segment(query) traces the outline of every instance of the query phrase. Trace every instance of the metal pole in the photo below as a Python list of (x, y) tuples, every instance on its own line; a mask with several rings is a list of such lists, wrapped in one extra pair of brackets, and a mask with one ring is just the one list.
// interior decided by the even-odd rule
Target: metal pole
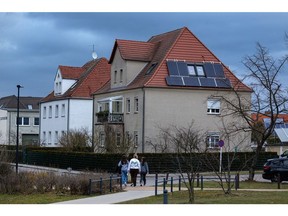
[(221, 171), (222, 165), (222, 147), (220, 147), (220, 157), (219, 170), (220, 175), (222, 171), (222, 169)]
[(18, 165), (19, 149), (19, 104), (20, 98), (19, 100), (20, 92), (20, 88), (22, 88), (22, 86), (21, 85), (17, 85), (17, 112), (16, 123), (17, 127), (16, 134), (16, 174), (18, 174)]
[(163, 204), (168, 204), (168, 190), (165, 189), (163, 192)]

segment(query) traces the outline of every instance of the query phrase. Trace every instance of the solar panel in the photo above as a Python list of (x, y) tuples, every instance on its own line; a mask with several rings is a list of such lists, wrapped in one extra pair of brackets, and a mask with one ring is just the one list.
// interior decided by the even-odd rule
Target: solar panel
[(171, 75), (179, 76), (179, 73), (177, 67), (177, 63), (174, 61), (167, 61), (167, 65), (170, 76)]
[(288, 128), (288, 123), (285, 123), (285, 128)]
[(204, 69), (207, 77), (216, 77), (216, 75), (214, 71), (214, 69), (212, 63), (204, 63)]
[(230, 88), (231, 86), (230, 80), (228, 79), (223, 79), (215, 78), (215, 79), (217, 86), (217, 87)]
[(199, 81), (197, 77), (183, 77), (185, 86), (200, 86), (200, 85)]
[(186, 62), (177, 62), (178, 67), (178, 71), (181, 77), (182, 76), (188, 76), (188, 70)]
[(201, 77), (199, 78), (200, 82), (200, 86), (205, 87), (216, 87), (215, 81), (214, 78), (207, 78)]
[(173, 77), (167, 76), (166, 79), (167, 84), (171, 86), (184, 86), (183, 82), (181, 77)]
[(213, 66), (214, 66), (214, 70), (216, 77), (226, 78), (225, 77), (223, 69), (223, 66), (222, 65), (218, 63), (214, 63)]

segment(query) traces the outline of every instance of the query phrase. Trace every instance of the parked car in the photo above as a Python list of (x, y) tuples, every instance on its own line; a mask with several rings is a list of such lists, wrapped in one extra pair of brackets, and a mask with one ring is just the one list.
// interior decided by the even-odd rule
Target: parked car
[(268, 159), (266, 163), (264, 164), (263, 169), (262, 178), (267, 179), (272, 181), (270, 182), (278, 182), (278, 178), (280, 177), (280, 182), (284, 181), (288, 181), (288, 158), (276, 158), (272, 159)]
[(284, 158), (288, 158), (288, 149), (284, 151), (280, 156), (280, 157)]

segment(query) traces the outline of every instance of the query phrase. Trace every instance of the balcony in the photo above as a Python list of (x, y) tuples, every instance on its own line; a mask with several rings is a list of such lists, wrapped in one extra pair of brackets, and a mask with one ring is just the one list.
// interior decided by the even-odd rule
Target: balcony
[(123, 113), (110, 113), (107, 111), (103, 111), (96, 113), (97, 119), (97, 123), (123, 123), (124, 121), (124, 117)]

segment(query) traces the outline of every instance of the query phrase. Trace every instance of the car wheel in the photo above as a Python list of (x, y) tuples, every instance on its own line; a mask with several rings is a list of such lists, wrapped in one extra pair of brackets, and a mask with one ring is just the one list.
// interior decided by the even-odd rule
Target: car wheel
[(274, 174), (273, 179), (272, 177), (271, 182), (278, 182), (278, 177), (280, 178), (280, 182), (282, 182), (280, 174), (279, 177), (278, 174)]

